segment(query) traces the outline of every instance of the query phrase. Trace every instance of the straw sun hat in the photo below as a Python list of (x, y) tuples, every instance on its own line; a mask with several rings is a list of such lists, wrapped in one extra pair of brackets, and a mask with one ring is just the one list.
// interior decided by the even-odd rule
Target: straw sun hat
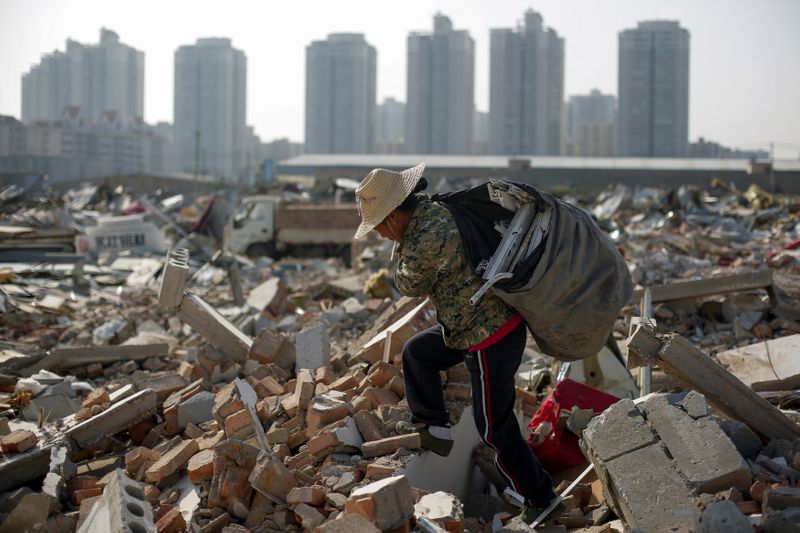
[(424, 162), (400, 172), (380, 168), (372, 170), (362, 181), (356, 191), (356, 197), (362, 221), (355, 234), (354, 239), (362, 239), (379, 224), (411, 194), (422, 176), (425, 166)]

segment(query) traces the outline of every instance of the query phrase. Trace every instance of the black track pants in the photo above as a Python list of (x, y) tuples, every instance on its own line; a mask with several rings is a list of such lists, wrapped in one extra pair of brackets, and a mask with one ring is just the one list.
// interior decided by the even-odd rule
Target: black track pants
[(525, 441), (513, 412), (515, 400), (515, 374), (520, 364), (526, 338), (526, 325), (522, 323), (497, 343), (484, 350), (469, 352), (449, 348), (445, 345), (441, 326), (435, 326), (412, 337), (406, 344), (403, 351), (403, 367), (406, 395), (414, 421), (439, 426), (449, 425), (449, 415), (445, 406), (442, 383), (439, 372), (464, 361), (471, 374), (473, 409), (476, 426), (482, 439), (497, 452), (496, 466), (511, 487), (535, 506), (546, 506), (555, 497), (551, 479)]

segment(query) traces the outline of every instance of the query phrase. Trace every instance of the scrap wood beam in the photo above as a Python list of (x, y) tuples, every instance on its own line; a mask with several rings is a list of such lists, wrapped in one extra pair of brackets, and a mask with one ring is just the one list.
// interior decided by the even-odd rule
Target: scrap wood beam
[(657, 365), (666, 373), (684, 383), (690, 388), (704, 394), (709, 402), (726, 416), (740, 420), (769, 439), (784, 439), (791, 440), (800, 436), (800, 428), (778, 409), (767, 401), (714, 360), (683, 337), (677, 334), (661, 335), (645, 324), (640, 324), (628, 341), (629, 353), (652, 365)]
[[(773, 283), (773, 269), (765, 269), (756, 271), (696, 280), (684, 281), (649, 287), (653, 303), (692, 298), (698, 298), (734, 292), (758, 289), (765, 289), (771, 287)], [(638, 289), (633, 292), (630, 302), (637, 303), (641, 300), (645, 289)]]

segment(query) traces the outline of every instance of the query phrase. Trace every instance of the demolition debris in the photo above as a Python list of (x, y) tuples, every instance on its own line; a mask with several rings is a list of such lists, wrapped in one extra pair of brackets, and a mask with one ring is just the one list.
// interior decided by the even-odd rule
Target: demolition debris
[[(315, 531), (320, 533), (385, 531), (456, 532), (527, 531), (494, 463), (494, 451), (481, 443), (472, 423), (470, 374), (462, 363), (441, 373), (456, 444), (447, 458), (423, 450), (419, 435), (401, 430), (410, 419), (402, 374), (402, 344), (437, 321), (428, 299), (398, 297), (383, 269), (389, 267), (389, 248), (370, 243), (347, 268), (341, 258), (255, 258), (225, 255), (208, 235), (193, 231), (205, 200), (187, 195), (140, 198), (89, 186), (43, 206), (20, 193), (3, 200), (0, 258), (0, 531), (246, 532)], [(755, 187), (741, 193), (717, 181), (705, 189), (682, 187), (671, 190), (612, 188), (588, 202), (569, 198), (592, 213), (626, 258), (638, 289), (616, 322), (614, 341), (595, 357), (563, 365), (542, 354), (531, 339), (517, 377), (517, 415), (530, 432), (530, 444), (552, 474), (563, 500), (546, 519), (546, 531), (610, 532), (615, 531), (787, 531), (800, 525), (800, 362), (795, 361), (800, 331), (800, 205), (795, 198), (771, 196)], [(630, 370), (648, 366), (654, 393), (642, 396)], [(137, 220), (100, 220), (103, 209)], [(87, 235), (95, 235), (94, 246), (81, 250)], [(592, 471), (578, 483), (574, 482), (589, 464)]]

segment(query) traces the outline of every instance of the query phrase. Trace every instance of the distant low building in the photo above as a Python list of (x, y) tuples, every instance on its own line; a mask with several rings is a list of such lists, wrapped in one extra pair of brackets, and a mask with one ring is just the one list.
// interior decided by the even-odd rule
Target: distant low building
[(124, 119), (116, 112), (104, 112), (96, 122), (85, 121), (78, 106), (69, 106), (57, 121), (35, 121), (27, 125), (11, 116), (0, 116), (0, 175), (49, 175), (52, 181), (76, 180), (95, 177), (143, 173), (160, 174), (165, 172), (165, 154), (167, 141), (157, 133), (155, 129), (140, 120)]
[(697, 142), (690, 143), (689, 148), (689, 156), (695, 158), (739, 159), (769, 159), (769, 152), (765, 150), (743, 150), (726, 147), (718, 143), (700, 137)]

